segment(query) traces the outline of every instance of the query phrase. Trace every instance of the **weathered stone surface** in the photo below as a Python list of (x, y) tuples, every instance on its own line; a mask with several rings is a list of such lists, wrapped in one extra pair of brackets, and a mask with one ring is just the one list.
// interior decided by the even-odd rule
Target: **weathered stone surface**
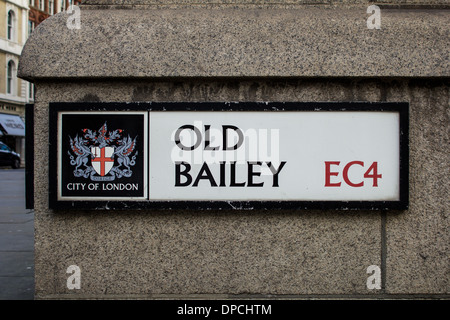
[[(418, 294), (430, 297), (449, 297), (448, 175), (449, 149), (449, 19), (448, 10), (383, 10), (381, 30), (368, 30), (366, 7), (360, 0), (342, 2), (356, 6), (334, 8), (330, 6), (293, 8), (309, 1), (288, 1), (289, 11), (267, 1), (215, 1), (217, 8), (207, 10), (200, 7), (211, 2), (201, 0), (193, 10), (193, 1), (169, 1), (166, 8), (156, 0), (129, 1), (93, 0), (82, 6), (80, 31), (66, 29), (67, 13), (62, 13), (48, 19), (36, 29), (24, 49), (20, 64), (20, 76), (36, 82), (35, 145), (35, 241), (36, 298), (131, 298), (186, 297), (227, 298), (236, 294), (263, 295), (291, 295), (298, 298), (337, 295), (341, 297), (392, 297)], [(48, 140), (48, 102), (118, 101), (408, 101), (410, 105), (410, 210), (400, 212), (346, 211), (239, 212), (233, 211), (184, 212), (130, 211), (55, 212), (48, 209)], [(384, 276), (382, 290), (367, 290), (367, 269), (369, 265), (379, 265)], [(76, 292), (66, 289), (67, 269), (71, 264), (81, 267), (82, 285)], [(422, 4), (426, 1), (409, 0), (399, 4)], [(430, 0), (431, 4), (447, 4)]]
[(450, 293), (450, 266), (448, 262), (450, 252), (449, 213), (450, 202), (448, 196), (450, 192), (449, 176), (450, 150), (449, 122), (450, 94), (448, 82), (432, 84), (414, 81), (406, 85), (398, 82), (387, 90), (387, 98), (399, 101), (410, 101), (411, 105), (410, 130), (410, 210), (401, 214), (387, 214), (387, 250), (386, 291), (391, 294), (426, 293)]
[[(377, 293), (366, 289), (367, 266), (381, 264), (381, 244), (380, 213), (375, 211), (246, 212), (185, 212), (181, 211), (169, 212), (146, 211), (130, 212), (53, 212), (48, 210), (48, 168), (47, 161), (48, 149), (46, 144), (36, 144), (36, 197), (35, 201), (36, 233), (36, 293), (39, 298), (60, 297), (71, 294), (101, 297), (112, 295), (149, 298), (164, 294), (189, 295), (198, 294), (221, 295), (244, 294), (353, 294), (368, 295)], [(316, 101), (348, 99), (380, 100), (382, 90), (373, 89), (375, 82), (361, 82), (358, 95), (353, 95), (354, 84), (344, 81), (296, 81), (228, 81), (157, 82), (153, 81), (40, 83), (37, 90), (36, 141), (48, 141), (48, 101), (186, 101), (255, 100)], [(66, 288), (66, 268), (74, 263), (82, 269), (82, 289), (74, 293)]]
[(81, 10), (81, 29), (69, 30), (66, 25), (68, 13), (61, 13), (47, 19), (34, 31), (24, 47), (19, 67), (19, 77), (30, 80), (45, 78), (156, 78), (180, 77), (187, 78), (210, 77), (435, 77), (449, 76), (449, 34), (450, 16), (446, 10), (386, 10), (382, 12), (381, 29), (368, 29), (366, 22), (368, 15), (365, 8), (327, 9), (310, 8), (285, 10), (281, 9), (209, 9)]
[(360, 0), (285, 0), (281, 1), (277, 0), (204, 0), (200, 1), (196, 0), (84, 0), (82, 5), (118, 5), (122, 6), (131, 5), (146, 5), (150, 6), (165, 5), (188, 6), (210, 5), (221, 6), (252, 5), (256, 6), (260, 5), (269, 6), (298, 5), (332, 5), (336, 6), (349, 5), (368, 5), (372, 4), (413, 5), (449, 4), (446, 0), (380, 0), (376, 1)]
[[(225, 297), (236, 294), (289, 294), (295, 297), (308, 297), (329, 294), (356, 296), (391, 294), (448, 294), (448, 200), (444, 174), (449, 152), (448, 133), (441, 131), (448, 125), (448, 80), (425, 80), (280, 79), (276, 80), (213, 80), (82, 82), (42, 82), (37, 85), (36, 141), (48, 141), (48, 102), (55, 101), (323, 101), (410, 101), (411, 142), (410, 177), (411, 202), (409, 211), (382, 213), (365, 211), (231, 212), (53, 212), (48, 210), (47, 190), (48, 186), (47, 144), (36, 144), (36, 197), (35, 201), (36, 237), (36, 293), (38, 298), (85, 297), (116, 297), (151, 298), (180, 296)], [(385, 290), (368, 290), (366, 268), (371, 265), (382, 266), (386, 273)], [(66, 268), (73, 263), (81, 267), (83, 280), (82, 289), (74, 293), (66, 288)], [(383, 213), (387, 217), (383, 226)]]

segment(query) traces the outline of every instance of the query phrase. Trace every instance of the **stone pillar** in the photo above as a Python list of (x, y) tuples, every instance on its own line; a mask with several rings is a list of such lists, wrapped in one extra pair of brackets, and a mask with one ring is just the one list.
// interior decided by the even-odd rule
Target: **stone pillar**
[[(411, 297), (447, 297), (449, 288), (448, 269), (449, 242), (448, 193), (449, 134), (448, 130), (449, 82), (448, 38), (450, 21), (447, 2), (438, 0), (426, 5), (414, 0), (401, 2), (380, 1), (381, 29), (368, 28), (367, 1), (304, 1), (271, 4), (266, 1), (204, 1), (86, 0), (81, 7), (80, 29), (67, 28), (68, 13), (63, 12), (46, 19), (33, 33), (24, 47), (19, 67), (19, 77), (36, 84), (34, 120), (35, 242), (35, 295), (37, 299), (116, 298), (149, 299), (184, 297), (220, 298), (286, 296), (297, 298), (344, 297), (382, 298)], [(90, 211), (49, 209), (49, 123), (49, 102), (157, 102), (161, 101), (294, 101), (298, 102), (325, 101), (409, 102), (410, 109), (409, 209), (400, 211), (341, 210), (241, 211), (237, 210), (209, 211), (176, 210), (172, 212), (153, 210)], [(67, 288), (67, 267), (77, 265), (81, 271), (81, 289)], [(373, 264), (381, 269), (381, 288), (367, 288), (368, 269)]]

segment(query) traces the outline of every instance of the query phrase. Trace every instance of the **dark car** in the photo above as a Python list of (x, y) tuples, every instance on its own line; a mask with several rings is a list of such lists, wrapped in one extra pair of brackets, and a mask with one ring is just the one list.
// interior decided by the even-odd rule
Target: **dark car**
[(20, 164), (21, 162), (20, 158), (20, 154), (17, 153), (11, 150), (7, 145), (2, 142), (0, 142), (0, 166), (10, 165), (12, 168), (16, 169), (20, 168)]

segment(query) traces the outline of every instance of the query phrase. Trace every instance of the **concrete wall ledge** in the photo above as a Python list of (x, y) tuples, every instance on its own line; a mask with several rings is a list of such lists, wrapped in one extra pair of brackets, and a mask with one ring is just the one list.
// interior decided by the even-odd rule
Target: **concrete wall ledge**
[(105, 6), (95, 10), (81, 6), (81, 28), (72, 30), (67, 27), (68, 13), (64, 12), (48, 18), (32, 33), (23, 50), (19, 66), (19, 77), (31, 81), (42, 79), (67, 79), (148, 78), (261, 77), (423, 77), (450, 77), (449, 57), (450, 10), (381, 10), (381, 29), (367, 29), (367, 6), (329, 9), (308, 7), (296, 9), (265, 8), (177, 9), (109, 9)]
[(371, 4), (375, 4), (379, 6), (435, 6), (442, 6), (449, 5), (447, 0), (378, 0), (374, 1), (362, 0), (83, 0), (82, 5), (101, 6), (146, 6), (169, 7), (196, 7), (200, 6), (219, 7), (255, 6), (274, 7), (301, 6), (331, 6), (340, 7), (345, 6), (349, 7), (353, 6), (362, 5), (367, 6)]

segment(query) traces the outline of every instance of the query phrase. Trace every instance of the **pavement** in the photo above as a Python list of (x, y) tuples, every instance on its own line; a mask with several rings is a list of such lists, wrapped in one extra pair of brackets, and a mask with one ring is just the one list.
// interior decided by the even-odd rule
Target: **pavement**
[(25, 169), (10, 169), (6, 167), (0, 167), (0, 300), (34, 300), (34, 212), (25, 208)]

